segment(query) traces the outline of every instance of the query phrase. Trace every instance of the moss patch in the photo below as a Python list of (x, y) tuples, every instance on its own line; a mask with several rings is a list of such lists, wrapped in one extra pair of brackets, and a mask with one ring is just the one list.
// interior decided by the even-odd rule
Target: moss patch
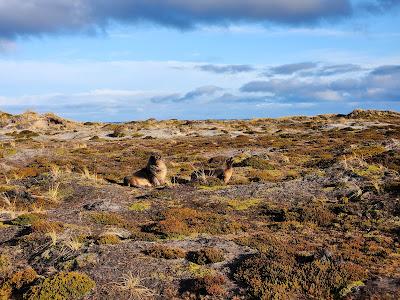
[(243, 200), (237, 199), (233, 199), (228, 201), (228, 205), (231, 209), (235, 210), (240, 211), (246, 210), (252, 207), (259, 205), (261, 201), (260, 199), (251, 199)]
[(151, 208), (151, 203), (148, 201), (138, 201), (136, 202), (135, 202), (129, 206), (129, 210), (134, 211), (142, 212), (143, 211), (147, 210)]
[(105, 245), (110, 245), (117, 244), (121, 242), (118, 236), (112, 234), (108, 234), (100, 237), (99, 238), (97, 242), (100, 244)]
[(36, 214), (24, 214), (17, 217), (17, 218), (10, 222), (14, 225), (23, 226), (28, 226), (37, 221), (40, 219), (40, 215)]

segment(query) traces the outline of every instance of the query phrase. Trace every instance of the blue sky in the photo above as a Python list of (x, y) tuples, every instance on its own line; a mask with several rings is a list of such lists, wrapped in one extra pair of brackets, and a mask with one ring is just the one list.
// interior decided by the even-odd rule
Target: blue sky
[(114, 0), (0, 0), (0, 110), (16, 113), (29, 109), (41, 112), (52, 111), (65, 117), (82, 120), (122, 121), (155, 117), (159, 119), (177, 118), (182, 119), (275, 117), (289, 115), (331, 113), (346, 113), (355, 108), (368, 108), (400, 110), (400, 0), (369, 0), (361, 1), (339, 0), (205, 0), (200, 2), (195, 0)]

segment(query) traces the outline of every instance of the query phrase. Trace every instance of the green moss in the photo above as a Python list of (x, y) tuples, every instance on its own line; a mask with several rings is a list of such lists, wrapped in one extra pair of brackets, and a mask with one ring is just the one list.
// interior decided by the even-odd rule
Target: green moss
[(226, 188), (226, 186), (219, 185), (211, 186), (205, 185), (201, 185), (200, 184), (199, 189), (209, 191), (216, 191), (221, 190)]
[(111, 234), (107, 234), (109, 235), (104, 235), (99, 238), (98, 241), (99, 244), (107, 245), (111, 245), (120, 243), (121, 242), (118, 236)]
[(40, 216), (36, 214), (24, 214), (22, 215), (21, 215), (12, 221), (10, 222), (14, 225), (23, 226), (28, 226), (37, 221), (40, 219)]
[(129, 206), (129, 210), (134, 211), (136, 211), (141, 212), (149, 209), (150, 207), (151, 209), (151, 203), (148, 201), (137, 201), (139, 202), (135, 202)]
[(92, 221), (98, 224), (105, 225), (118, 225), (120, 226), (125, 224), (126, 223), (124, 219), (118, 215), (114, 213), (102, 212), (94, 212), (89, 214)]
[(368, 178), (379, 177), (381, 176), (383, 172), (383, 168), (377, 165), (369, 165), (365, 168), (361, 169), (356, 169), (354, 172), (359, 176)]
[(369, 147), (364, 147), (354, 150), (354, 154), (364, 157), (369, 157), (377, 155), (382, 153), (386, 151), (386, 148), (382, 146), (371, 146)]
[(24, 300), (76, 300), (81, 299), (89, 293), (95, 286), (95, 282), (91, 279), (85, 274), (80, 273), (76, 272), (62, 272), (57, 274), (50, 278), (46, 278), (44, 281), (39, 284), (32, 287), (29, 292), (24, 295)]
[(228, 202), (229, 207), (233, 209), (234, 210), (241, 211), (246, 210), (250, 208), (258, 205), (261, 201), (260, 199), (249, 199), (245, 200), (234, 199), (230, 200)]
[(285, 177), (285, 173), (283, 171), (279, 170), (250, 170), (249, 173), (250, 181), (259, 182), (257, 181), (274, 182), (279, 181), (283, 179)]
[(260, 170), (274, 170), (275, 168), (270, 164), (268, 160), (255, 156), (251, 156), (253, 157), (250, 157), (237, 164), (237, 166), (242, 167), (249, 167)]
[(204, 266), (199, 265), (195, 263), (190, 262), (188, 266), (188, 271), (194, 276), (199, 277), (203, 277), (208, 275), (212, 275), (215, 271), (212, 269), (208, 268)]

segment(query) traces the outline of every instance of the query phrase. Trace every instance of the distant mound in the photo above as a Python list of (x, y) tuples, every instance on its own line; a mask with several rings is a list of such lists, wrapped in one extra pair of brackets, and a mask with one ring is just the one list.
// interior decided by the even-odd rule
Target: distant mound
[(387, 118), (400, 118), (400, 113), (392, 111), (369, 110), (357, 109), (356, 109), (350, 113), (345, 116), (346, 118), (351, 119), (368, 119)]
[(33, 112), (28, 111), (22, 114), (17, 115), (13, 115), (2, 112), (0, 112), (0, 127), (7, 129), (26, 130), (38, 131), (50, 129), (73, 129), (78, 127), (79, 123), (62, 118), (52, 113), (40, 114)]
[(0, 127), (2, 127), (6, 126), (9, 122), (12, 116), (13, 115), (3, 112), (0, 111)]

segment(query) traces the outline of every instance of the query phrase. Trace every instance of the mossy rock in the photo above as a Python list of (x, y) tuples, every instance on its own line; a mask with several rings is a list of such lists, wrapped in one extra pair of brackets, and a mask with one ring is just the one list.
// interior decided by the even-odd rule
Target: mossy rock
[(39, 284), (34, 286), (24, 295), (23, 299), (28, 300), (76, 300), (81, 299), (87, 295), (95, 286), (95, 282), (91, 279), (85, 274), (77, 272), (62, 272), (52, 276), (54, 277), (47, 278)]

